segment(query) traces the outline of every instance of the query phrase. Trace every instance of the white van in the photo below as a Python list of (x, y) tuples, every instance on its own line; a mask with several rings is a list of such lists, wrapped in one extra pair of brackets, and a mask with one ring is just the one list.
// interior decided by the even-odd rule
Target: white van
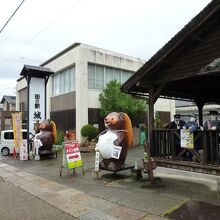
[[(1, 152), (3, 156), (8, 156), (8, 155), (13, 153), (14, 141), (14, 137), (13, 130), (3, 130), (5, 131), (1, 131), (0, 144), (0, 152)], [(27, 138), (27, 131), (26, 129), (22, 129), (22, 132), (23, 140), (25, 140), (26, 142)], [(18, 151), (19, 150), (15, 151), (18, 152)]]

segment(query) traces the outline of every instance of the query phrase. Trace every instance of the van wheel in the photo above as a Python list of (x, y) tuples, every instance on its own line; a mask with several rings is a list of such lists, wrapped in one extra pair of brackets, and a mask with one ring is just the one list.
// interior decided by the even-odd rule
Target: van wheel
[(3, 147), (1, 151), (2, 155), (4, 156), (8, 156), (10, 153), (9, 148), (5, 147)]

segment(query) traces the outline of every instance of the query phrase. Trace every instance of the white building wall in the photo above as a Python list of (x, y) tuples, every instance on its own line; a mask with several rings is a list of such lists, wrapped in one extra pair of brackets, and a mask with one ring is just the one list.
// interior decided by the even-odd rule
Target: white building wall
[(139, 61), (138, 63), (136, 59), (109, 51), (88, 46), (89, 45), (81, 45), (78, 49), (77, 57), (76, 62), (76, 128), (77, 140), (81, 141), (82, 139), (81, 134), (80, 136), (80, 131), (83, 125), (88, 124), (88, 108), (100, 108), (99, 95), (101, 91), (91, 90), (88, 89), (88, 63), (92, 63), (116, 68), (129, 70), (134, 72), (143, 65)]
[(88, 104), (89, 108), (100, 108), (101, 106), (99, 99), (99, 96), (100, 92), (92, 90), (89, 90), (88, 95)]
[(76, 93), (76, 137), (79, 142), (81, 142), (83, 137), (81, 135), (81, 129), (84, 125), (88, 124), (88, 66), (86, 56), (87, 55), (84, 50), (79, 50), (76, 62), (75, 70), (76, 76), (75, 74), (76, 85), (75, 83)]
[[(82, 139), (80, 133), (82, 126), (88, 123), (88, 108), (100, 108), (99, 95), (101, 91), (93, 90), (88, 90), (88, 63), (92, 63), (110, 67), (128, 70), (135, 72), (138, 69), (143, 65), (144, 61), (125, 55), (102, 49), (83, 44), (81, 44), (75, 48), (74, 48), (58, 57), (48, 64), (44, 66), (49, 68), (55, 72), (60, 71), (72, 65), (75, 65), (76, 81), (76, 131), (77, 139), (80, 143)], [(155, 105), (155, 111), (170, 111), (172, 116), (175, 112), (175, 105), (173, 100), (159, 99)], [(47, 101), (48, 105), (47, 112), (47, 116), (48, 118), (51, 110), (50, 98), (52, 95), (52, 79), (50, 79), (48, 83), (47, 90), (47, 94), (48, 96)]]
[(121, 54), (110, 51), (92, 47), (87, 45), (85, 45), (79, 49), (84, 50), (85, 58), (89, 62), (98, 64), (111, 67), (133, 71), (135, 72), (138, 69), (143, 65), (143, 62), (142, 62), (138, 59)]
[(175, 113), (175, 100), (167, 99), (163, 99), (159, 98), (155, 104), (154, 106), (154, 110), (155, 112), (158, 111), (165, 111), (170, 112), (170, 117), (172, 121), (173, 116)]
[[(79, 46), (74, 47), (61, 53), (57, 55), (46, 64), (43, 66), (49, 68), (55, 72), (61, 71), (71, 66), (75, 65), (75, 73), (76, 103), (76, 131), (77, 139), (80, 143), (82, 139), (80, 133), (82, 126), (88, 123), (88, 108), (100, 108), (99, 95), (101, 91), (91, 90), (88, 89), (88, 63), (98, 64), (101, 65), (116, 68), (127, 70), (135, 72), (143, 65), (144, 61), (131, 57), (110, 51), (98, 48), (83, 44), (79, 44)], [(155, 106), (155, 110), (164, 111), (169, 111), (174, 115), (174, 102), (170, 100), (158, 100)], [(48, 80), (47, 89), (47, 108), (46, 117), (49, 118), (51, 110), (51, 106), (50, 99), (53, 95), (52, 77)], [(17, 91), (28, 85), (23, 84), (23, 81), (18, 83), (17, 87)], [(17, 101), (19, 102), (19, 98)]]
[[(72, 49), (64, 54), (63, 54), (44, 66), (50, 68), (52, 71), (57, 72), (70, 66), (74, 64), (75, 66), (76, 80), (75, 84), (76, 92), (76, 131), (77, 139), (80, 143), (82, 139), (80, 133), (82, 126), (88, 123), (88, 108), (100, 108), (99, 95), (101, 91), (92, 90), (88, 90), (88, 63), (92, 63), (126, 70), (135, 71), (142, 66), (142, 63), (138, 60), (134, 58), (124, 55), (86, 45), (82, 44), (77, 47)], [(47, 90), (47, 96), (48, 94), (47, 103), (47, 117), (49, 117), (51, 109), (50, 97), (52, 96), (52, 78), (48, 81)]]
[(51, 75), (47, 83), (46, 90), (46, 119), (50, 119), (51, 105), (51, 101), (50, 97), (51, 98), (53, 94), (52, 95), (53, 91), (53, 87), (52, 82), (53, 84), (52, 76), (53, 75)]

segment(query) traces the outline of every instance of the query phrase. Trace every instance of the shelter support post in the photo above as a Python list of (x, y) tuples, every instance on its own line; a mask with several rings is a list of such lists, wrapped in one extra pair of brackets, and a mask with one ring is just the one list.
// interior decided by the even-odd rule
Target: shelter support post
[(152, 87), (149, 91), (148, 109), (148, 140), (150, 147), (151, 150), (152, 142), (152, 133), (154, 126), (154, 108), (153, 93), (153, 89)]
[(203, 108), (205, 104), (205, 102), (201, 100), (195, 100), (195, 102), (198, 108), (199, 118), (199, 125), (202, 126), (203, 126)]
[(149, 90), (148, 92), (149, 94), (149, 100), (148, 107), (149, 105), (148, 114), (148, 140), (150, 147), (151, 151), (152, 149), (152, 138), (154, 126), (154, 105), (158, 98), (161, 92), (165, 85), (165, 83), (163, 83), (156, 89), (156, 88), (152, 86)]

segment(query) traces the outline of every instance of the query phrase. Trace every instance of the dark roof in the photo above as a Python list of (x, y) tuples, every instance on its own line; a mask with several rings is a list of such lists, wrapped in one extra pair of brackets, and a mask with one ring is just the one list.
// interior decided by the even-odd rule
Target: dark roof
[(149, 60), (128, 80), (122, 85), (121, 89), (126, 92), (132, 93), (138, 95), (147, 95), (149, 89), (153, 87), (157, 89), (160, 88), (160, 97), (177, 98), (184, 100), (190, 99), (194, 100), (202, 98), (207, 102), (220, 102), (220, 69), (218, 68), (213, 69), (207, 68), (207, 71), (202, 71), (204, 67), (220, 57), (220, 0), (213, 0), (196, 16)]
[(16, 96), (8, 96), (4, 95), (1, 100), (1, 104), (5, 103), (4, 102), (5, 99), (9, 104), (16, 104)]
[(40, 66), (24, 65), (24, 66), (20, 74), (21, 76), (25, 76), (30, 75), (34, 77), (45, 78), (48, 76), (50, 76), (50, 75), (55, 73), (48, 68), (45, 68)]

